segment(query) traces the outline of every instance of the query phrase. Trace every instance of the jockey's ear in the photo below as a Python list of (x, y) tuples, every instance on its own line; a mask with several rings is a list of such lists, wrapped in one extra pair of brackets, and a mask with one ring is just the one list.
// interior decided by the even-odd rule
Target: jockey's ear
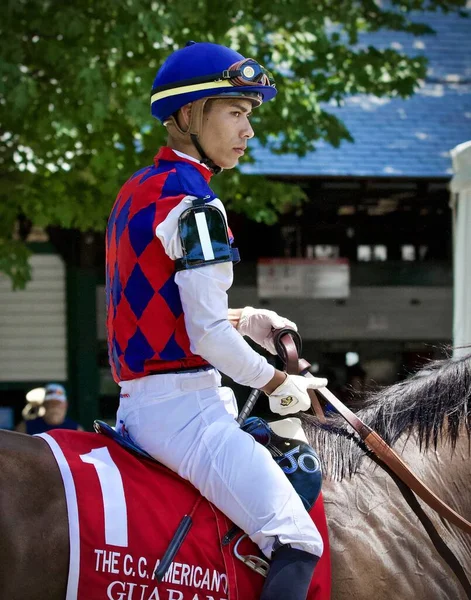
[(191, 120), (192, 104), (193, 103), (189, 103), (180, 108), (177, 114), (177, 119), (180, 126), (184, 131), (188, 130), (189, 125)]

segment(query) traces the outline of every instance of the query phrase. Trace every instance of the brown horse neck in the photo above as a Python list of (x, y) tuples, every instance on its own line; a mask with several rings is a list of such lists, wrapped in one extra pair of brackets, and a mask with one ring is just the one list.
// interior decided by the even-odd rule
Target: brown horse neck
[(38, 600), (64, 600), (66, 593), (69, 551), (68, 540), (68, 523), (63, 483), (55, 459), (44, 440), (23, 434), (0, 430), (0, 540), (0, 598), (11, 600), (23, 600), (27, 598)]

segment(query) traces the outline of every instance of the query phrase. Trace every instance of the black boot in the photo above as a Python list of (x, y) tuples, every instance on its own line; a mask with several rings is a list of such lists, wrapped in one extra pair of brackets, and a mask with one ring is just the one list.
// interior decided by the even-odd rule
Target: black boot
[(319, 558), (305, 551), (293, 548), (288, 545), (283, 545), (274, 552), (269, 572), (266, 579), (261, 595), (260, 600), (306, 600), (310, 584), (314, 570)]

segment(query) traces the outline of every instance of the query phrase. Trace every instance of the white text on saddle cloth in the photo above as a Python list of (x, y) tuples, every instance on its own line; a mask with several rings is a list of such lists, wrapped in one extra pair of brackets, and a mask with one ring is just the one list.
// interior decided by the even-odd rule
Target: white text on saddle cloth
[[(95, 550), (97, 559), (96, 570), (102, 572), (108, 572), (119, 577), (108, 585), (106, 592), (108, 600), (227, 600), (227, 576), (212, 569), (196, 565), (174, 562), (170, 566), (163, 580), (163, 584), (167, 584), (166, 588), (153, 579), (153, 574), (160, 562), (159, 558), (151, 569), (151, 564), (147, 558), (142, 556), (135, 558), (129, 554), (118, 552), (102, 550)], [(125, 580), (130, 576), (135, 577), (136, 575), (141, 579), (142, 583), (131, 583)], [(186, 591), (192, 588), (199, 588), (200, 592)]]

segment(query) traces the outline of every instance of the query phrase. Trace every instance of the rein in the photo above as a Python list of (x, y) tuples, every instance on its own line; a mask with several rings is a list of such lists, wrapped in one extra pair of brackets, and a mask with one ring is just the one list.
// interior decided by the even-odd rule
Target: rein
[[(324, 387), (316, 390), (308, 390), (313, 409), (322, 422), (326, 422), (323, 410), (316, 395), (317, 391), (347, 422), (359, 435), (366, 445), (378, 459), (381, 466), (385, 465), (409, 488), (444, 519), (457, 526), (467, 534), (471, 535), (471, 523), (456, 512), (442, 500), (418, 478), (394, 450), (374, 431), (340, 401), (334, 394)], [(309, 371), (311, 365), (306, 360), (297, 358), (300, 345), (299, 333), (284, 329), (277, 334), (276, 344), (278, 353), (285, 363), (287, 372), (291, 374), (298, 374), (308, 377), (313, 377)]]

